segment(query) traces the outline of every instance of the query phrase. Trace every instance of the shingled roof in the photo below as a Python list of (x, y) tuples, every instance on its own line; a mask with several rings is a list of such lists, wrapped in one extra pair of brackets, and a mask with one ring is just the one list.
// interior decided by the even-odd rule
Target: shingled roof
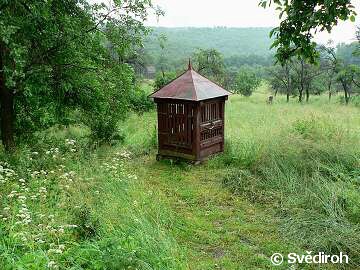
[(161, 89), (157, 91), (150, 95), (150, 98), (157, 98), (162, 99), (166, 98), (171, 99), (176, 99), (194, 101), (199, 101), (214, 98), (231, 95), (231, 93), (227, 91), (215, 83), (204, 77), (192, 69), (191, 64), (189, 60), (189, 66), (187, 71), (175, 79)]

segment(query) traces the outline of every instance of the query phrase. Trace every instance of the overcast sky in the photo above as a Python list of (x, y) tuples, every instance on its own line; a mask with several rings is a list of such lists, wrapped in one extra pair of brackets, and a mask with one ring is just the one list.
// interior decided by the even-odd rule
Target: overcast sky
[[(223, 0), (219, 1), (211, 0), (153, 0), (153, 3), (162, 7), (166, 14), (158, 20), (155, 16), (151, 16), (146, 25), (153, 26), (178, 27), (211, 27), (215, 26), (238, 27), (272, 27), (277, 26), (279, 22), (277, 12), (272, 8), (265, 9), (258, 7), (258, 0)], [(316, 41), (325, 43), (329, 39), (333, 39), (336, 43), (341, 42), (350, 42), (355, 40), (356, 25), (360, 25), (360, 0), (354, 0), (353, 3), (359, 15), (355, 23), (349, 22), (340, 22), (331, 34), (323, 33), (317, 36)]]

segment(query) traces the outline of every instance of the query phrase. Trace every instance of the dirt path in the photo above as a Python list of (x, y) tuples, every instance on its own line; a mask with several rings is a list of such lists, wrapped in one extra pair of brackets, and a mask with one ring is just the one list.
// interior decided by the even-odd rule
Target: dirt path
[(274, 252), (285, 252), (288, 248), (279, 238), (271, 211), (256, 206), (229, 192), (222, 184), (221, 180), (225, 172), (212, 169), (205, 165), (198, 166), (180, 165), (173, 165), (168, 162), (157, 162), (147, 156), (132, 163), (130, 169), (136, 170), (138, 177), (142, 179), (147, 189), (151, 190), (160, 197), (162, 201), (172, 209), (173, 217), (173, 224), (169, 229), (185, 253), (188, 263), (188, 269), (273, 269), (269, 259)]

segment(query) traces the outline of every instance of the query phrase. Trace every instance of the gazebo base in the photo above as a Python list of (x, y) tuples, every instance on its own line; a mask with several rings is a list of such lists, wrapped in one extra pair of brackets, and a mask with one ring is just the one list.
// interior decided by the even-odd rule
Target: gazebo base
[(208, 159), (198, 160), (193, 160), (182, 157), (177, 156), (173, 156), (157, 154), (156, 156), (156, 160), (159, 161), (167, 159), (170, 160), (180, 160), (185, 162), (189, 162), (191, 164), (195, 165), (199, 165), (203, 162), (207, 160)]
[(184, 159), (190, 161), (195, 161), (197, 160), (195, 155), (192, 155), (179, 152), (175, 151), (167, 150), (159, 150), (159, 152), (157, 156), (157, 161), (158, 159), (171, 158), (179, 158)]
[(197, 155), (192, 155), (183, 153), (176, 151), (166, 150), (162, 150), (160, 149), (158, 155), (157, 153), (156, 160), (159, 161), (165, 159), (177, 159), (186, 161), (195, 164), (199, 164), (204, 161), (208, 160), (211, 157), (223, 152), (221, 147), (214, 144), (214, 148), (203, 149), (205, 150), (200, 152), (203, 154), (207, 154), (205, 155), (200, 155), (200, 157), (195, 156)]

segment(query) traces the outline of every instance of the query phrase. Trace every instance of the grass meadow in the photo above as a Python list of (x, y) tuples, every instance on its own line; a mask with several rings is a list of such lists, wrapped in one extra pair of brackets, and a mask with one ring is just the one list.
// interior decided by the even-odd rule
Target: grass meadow
[(303, 255), (307, 251), (336, 254), (342, 251), (350, 256), (350, 265), (298, 265), (290, 269), (359, 269), (360, 262), (360, 109), (354, 105), (343, 106), (336, 95), (330, 103), (326, 97), (311, 97), (309, 104), (298, 104), (295, 98), (287, 105), (283, 96), (276, 97), (273, 105), (266, 104), (267, 92), (265, 85), (250, 98), (233, 95), (226, 104), (226, 152), (198, 166), (179, 161), (166, 160), (159, 162), (155, 161), (157, 139), (155, 111), (139, 115), (134, 114), (118, 126), (124, 141), (113, 145), (94, 148), (90, 145), (86, 128), (77, 125), (66, 129), (58, 127), (36, 135), (36, 141), (30, 146), (21, 146), (13, 157), (0, 153), (0, 269), (257, 269), (289, 269), (289, 265), (273, 266), (269, 259), (274, 252), (285, 254), (293, 251)]

